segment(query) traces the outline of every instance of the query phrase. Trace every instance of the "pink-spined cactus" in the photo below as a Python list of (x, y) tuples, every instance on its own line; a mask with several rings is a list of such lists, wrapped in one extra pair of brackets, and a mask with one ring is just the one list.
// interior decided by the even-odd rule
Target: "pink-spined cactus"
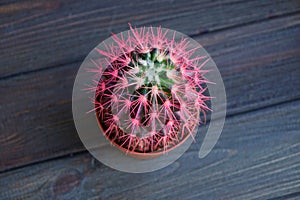
[(161, 28), (143, 28), (135, 29), (131, 27), (126, 37), (122, 34), (112, 36), (114, 43), (110, 44), (106, 44), (106, 50), (96, 49), (104, 59), (93, 61), (97, 69), (90, 70), (101, 78), (94, 78), (95, 85), (88, 88), (96, 93), (93, 101), (99, 125), (107, 139), (111, 141), (111, 143), (130, 154), (159, 154), (164, 153), (181, 144), (189, 136), (193, 137), (193, 133), (196, 127), (201, 123), (205, 123), (205, 119), (201, 120), (200, 115), (205, 117), (208, 110), (210, 110), (206, 103), (211, 98), (203, 93), (207, 90), (206, 84), (210, 83), (203, 75), (209, 71), (203, 68), (209, 58), (200, 55), (196, 57), (194, 54), (197, 48), (190, 48), (189, 43), (184, 37), (178, 42), (175, 41), (175, 33), (173, 38), (167, 37), (168, 31)]

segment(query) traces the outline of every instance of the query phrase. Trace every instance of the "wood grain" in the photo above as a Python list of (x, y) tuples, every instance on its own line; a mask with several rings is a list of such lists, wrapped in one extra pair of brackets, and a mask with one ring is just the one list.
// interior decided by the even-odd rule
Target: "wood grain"
[[(211, 54), (222, 74), (226, 88), (228, 104), (228, 115), (232, 115), (295, 100), (300, 98), (300, 70), (299, 66), (300, 60), (299, 53), (300, 15), (296, 14), (291, 16), (235, 28), (201, 36), (195, 37)], [(75, 130), (73, 123), (71, 109), (71, 94), (73, 82), (80, 63), (75, 63), (21, 75), (0, 81), (1, 86), (0, 93), (3, 94), (0, 100), (1, 121), (0, 150), (0, 167), (1, 171), (31, 163), (45, 160), (84, 150)]]
[[(113, 170), (96, 161), (87, 153), (82, 153), (74, 156), (50, 161), (26, 167), (0, 174), (0, 193), (3, 199), (138, 199), (228, 199), (284, 199), (291, 198), (298, 199), (300, 194), (300, 164), (299, 160), (300, 144), (299, 132), (300, 128), (300, 115), (299, 110), (300, 102), (299, 100), (251, 112), (228, 117), (221, 137), (213, 151), (204, 159), (198, 159), (199, 143), (194, 143), (188, 151), (177, 161), (164, 169), (154, 172), (143, 174), (130, 174)], [(207, 128), (202, 126), (201, 131)]]
[(84, 1), (75, 0), (65, 1), (57, 0), (49, 1), (28, 0), (24, 1), (8, 2), (0, 6), (0, 16), (1, 20), (0, 25), (0, 49), (1, 55), (0, 78), (7, 78), (32, 72), (42, 69), (48, 69), (57, 66), (81, 61), (91, 49), (95, 47), (98, 43), (107, 38), (111, 32), (117, 33), (128, 29), (127, 23), (130, 22), (135, 26), (150, 25), (155, 26), (162, 25), (167, 28), (171, 28), (189, 35), (195, 35), (222, 30), (243, 25), (288, 15), (300, 11), (300, 4), (295, 0), (282, 1), (280, 0), (265, 0), (241, 1), (237, 0), (215, 1), (182, 0), (178, 1), (170, 0), (160, 0), (144, 1), (130, 0), (122, 1), (118, 0), (110, 1)]
[[(47, 1), (31, 0), (18, 1), (14, 0), (0, 1), (0, 113), (0, 200), (13, 199), (195, 199), (270, 199), (274, 200), (291, 199), (300, 199), (300, 45), (300, 4), (298, 0), (255, 0), (251, 1), (231, 0), (220, 1), (202, 0), (151, 0), (147, 1), (129, 0), (98, 1), (60, 0)], [(77, 70), (87, 53), (100, 42), (109, 37), (111, 32), (117, 33), (128, 29), (128, 21), (137, 26), (161, 25), (184, 33), (192, 37), (205, 47), (216, 63), (223, 77), (227, 94), (228, 106), (227, 120), (221, 137), (214, 149), (205, 159), (198, 159), (198, 151), (205, 135), (197, 134), (196, 141), (184, 155), (173, 164), (159, 171), (143, 174), (129, 174), (113, 170), (96, 161), (83, 147), (74, 128), (71, 110), (71, 92)], [(199, 132), (204, 133), (208, 126), (202, 126)]]

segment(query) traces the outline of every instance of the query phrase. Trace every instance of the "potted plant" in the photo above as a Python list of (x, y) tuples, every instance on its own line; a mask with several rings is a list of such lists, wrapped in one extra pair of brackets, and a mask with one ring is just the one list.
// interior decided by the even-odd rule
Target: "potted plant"
[[(194, 129), (201, 123), (205, 123), (205, 115), (209, 108), (206, 102), (211, 99), (206, 93), (208, 80), (203, 76), (207, 71), (202, 68), (208, 60), (207, 56), (194, 55), (199, 47), (191, 48), (187, 39), (183, 38), (178, 42), (172, 37), (168, 36), (168, 30), (164, 31), (160, 28), (145, 28), (136, 29), (131, 27), (126, 35), (112, 35), (113, 42), (105, 45), (107, 49), (95, 49), (103, 58), (97, 61), (93, 61), (98, 70), (91, 70), (97, 75), (94, 81), (95, 85), (87, 89), (95, 92), (93, 99), (95, 113), (100, 129), (106, 138), (115, 146), (129, 155), (140, 158), (152, 158), (168, 152), (182, 144), (189, 137), (193, 137)], [(201, 113), (204, 119), (200, 119)]]

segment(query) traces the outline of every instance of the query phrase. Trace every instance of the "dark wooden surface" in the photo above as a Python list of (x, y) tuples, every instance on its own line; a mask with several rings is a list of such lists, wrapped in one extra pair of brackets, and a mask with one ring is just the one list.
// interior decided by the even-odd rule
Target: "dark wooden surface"
[[(57, 1), (6, 1), (0, 3), (0, 92), (1, 96), (0, 103), (0, 199), (179, 199), (300, 199), (300, 34), (300, 1), (170, 1)], [(228, 113), (223, 133), (215, 148), (206, 158), (199, 160), (198, 156), (202, 135), (198, 136), (197, 142), (177, 161), (166, 168), (152, 173), (142, 174), (131, 174), (114, 171), (95, 160), (85, 150), (77, 135), (73, 122), (71, 108), (71, 95), (74, 78), (81, 63), (90, 50), (113, 32), (117, 33), (128, 29), (128, 21), (137, 26), (158, 25), (180, 31), (192, 37), (204, 46), (216, 63), (223, 77), (228, 99)]]

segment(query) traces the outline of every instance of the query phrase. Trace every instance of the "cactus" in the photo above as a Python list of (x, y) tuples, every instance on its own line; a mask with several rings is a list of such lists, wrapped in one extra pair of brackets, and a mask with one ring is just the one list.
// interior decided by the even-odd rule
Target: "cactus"
[(209, 109), (206, 103), (210, 98), (209, 96), (204, 94), (206, 90), (206, 84), (210, 82), (203, 75), (209, 71), (203, 69), (203, 67), (208, 61), (207, 57), (194, 55), (197, 49), (190, 48), (189, 43), (183, 38), (178, 42), (174, 41), (175, 36), (170, 39), (167, 35), (168, 31), (160, 28), (145, 28), (136, 29), (131, 27), (125, 39), (124, 34), (114, 35), (112, 37), (114, 41), (112, 44), (105, 44), (107, 50), (97, 49), (98, 53), (103, 57), (102, 61), (93, 61), (98, 70), (92, 70), (90, 71), (99, 75), (101, 80), (95, 79), (95, 85), (88, 88), (96, 93), (93, 101), (99, 124), (105, 136), (115, 145), (129, 152), (139, 153), (166, 152), (182, 142), (189, 136), (193, 137), (193, 132), (200, 122), (205, 123), (205, 121), (200, 121), (200, 113), (204, 115)]

